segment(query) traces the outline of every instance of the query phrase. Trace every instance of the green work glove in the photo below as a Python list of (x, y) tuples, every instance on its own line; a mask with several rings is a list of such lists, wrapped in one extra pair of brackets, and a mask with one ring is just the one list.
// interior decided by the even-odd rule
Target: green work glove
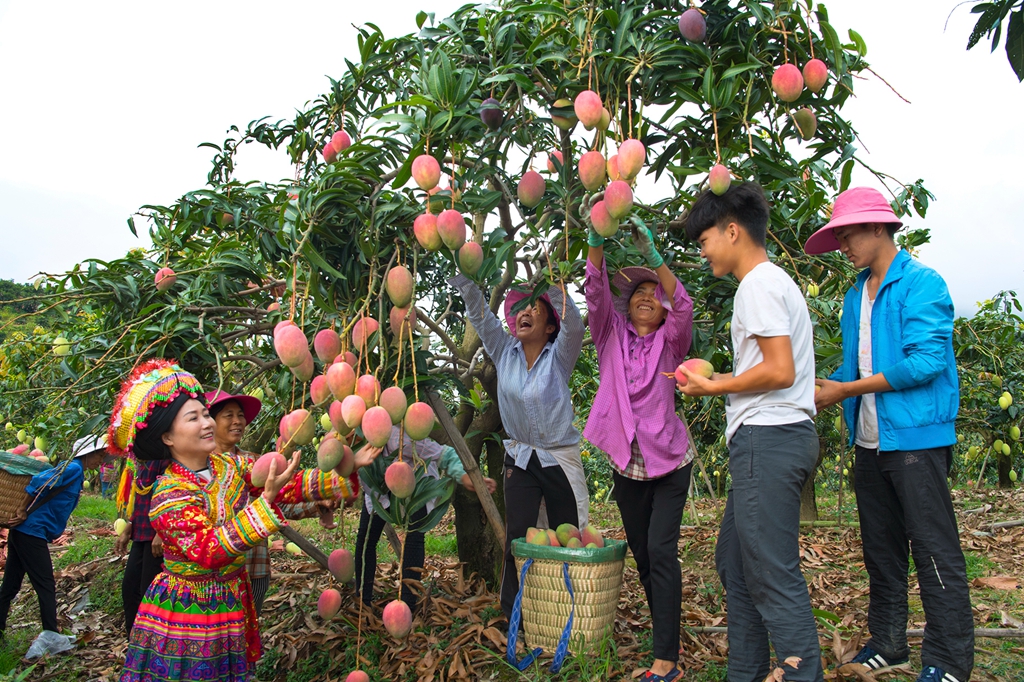
[(591, 221), (590, 214), (592, 202), (598, 200), (598, 194), (593, 197), (584, 194), (580, 207), (580, 215), (584, 223), (588, 228), (588, 235), (587, 240), (588, 246), (594, 248), (603, 247), (606, 240), (599, 234), (595, 230)]
[(630, 219), (634, 226), (632, 232), (634, 244), (640, 253), (645, 259), (649, 267), (656, 269), (664, 263), (664, 260), (654, 247), (652, 233), (639, 218), (632, 216)]

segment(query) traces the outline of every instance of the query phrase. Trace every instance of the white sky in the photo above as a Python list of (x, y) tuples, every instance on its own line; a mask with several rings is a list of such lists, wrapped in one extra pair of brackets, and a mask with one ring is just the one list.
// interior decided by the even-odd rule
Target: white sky
[[(181, 0), (173, 3), (0, 0), (0, 165), (0, 277), (24, 282), (39, 271), (62, 272), (87, 256), (112, 260), (132, 247), (148, 245), (130, 234), (125, 221), (141, 204), (165, 204), (205, 183), (212, 150), (196, 148), (200, 141), (222, 142), (228, 127), (265, 116), (285, 119), (329, 87), (326, 75), (342, 76), (345, 58), (357, 59), (354, 24), (376, 23), (389, 37), (415, 31), (415, 13), (422, 9), (444, 17), (463, 3), (446, 0), (367, 2)], [(971, 314), (975, 303), (1005, 288), (1024, 293), (1024, 194), (1022, 183), (1024, 86), (1015, 79), (1001, 47), (990, 55), (986, 44), (967, 53), (964, 48), (975, 18), (965, 6), (957, 9), (944, 33), (944, 23), (956, 0), (834, 0), (825, 3), (841, 38), (851, 26), (865, 37), (872, 67), (913, 103), (907, 105), (874, 79), (856, 84), (856, 99), (843, 111), (859, 130), (869, 164), (906, 181), (922, 178), (937, 198), (923, 224), (932, 230), (932, 244), (921, 250), (922, 260), (938, 269), (948, 281), (959, 314)], [(240, 158), (238, 177), (272, 179), (289, 174), (284, 153), (278, 156), (248, 148)], [(870, 176), (860, 170), (854, 183), (869, 183)]]

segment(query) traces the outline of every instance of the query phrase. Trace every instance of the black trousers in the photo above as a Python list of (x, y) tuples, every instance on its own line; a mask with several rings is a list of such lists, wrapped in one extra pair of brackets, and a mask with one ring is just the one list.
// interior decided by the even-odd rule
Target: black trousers
[(677, 661), (680, 642), (681, 594), (681, 570), (678, 557), (679, 532), (690, 483), (692, 467), (692, 462), (674, 472), (652, 480), (640, 481), (627, 478), (613, 471), (613, 495), (619, 509), (628, 543), (636, 563), (652, 616), (653, 654), (656, 659)]
[(270, 575), (259, 578), (250, 578), (250, 586), (253, 598), (255, 610), (258, 617), (261, 615), (266, 596), (269, 588), (270, 580)]
[(526, 470), (516, 467), (513, 459), (506, 454), (504, 462), (504, 490), (506, 510), (506, 536), (503, 573), (500, 592), (502, 609), (507, 619), (511, 619), (512, 610), (519, 587), (519, 579), (511, 548), (513, 539), (525, 537), (527, 529), (537, 523), (541, 500), (545, 501), (549, 527), (554, 528), (563, 523), (579, 524), (578, 511), (574, 491), (561, 466), (542, 467), (537, 456), (533, 452)]
[(857, 446), (856, 452), (855, 486), (865, 563), (870, 583), (868, 624), (871, 635), (870, 646), (887, 658), (903, 658), (909, 654), (906, 632), (908, 617), (908, 556), (913, 553), (922, 604), (927, 622), (921, 654), (923, 666), (936, 666), (961, 680), (969, 680), (974, 660), (974, 626), (965, 562), (946, 480), (952, 459), (952, 447), (906, 451), (878, 451)]
[(162, 557), (153, 557), (151, 546), (153, 541), (133, 541), (131, 546), (122, 581), (122, 598), (125, 617), (125, 626), (126, 634), (130, 637), (137, 613), (148, 588), (155, 578), (163, 569)]
[[(364, 603), (368, 605), (372, 603), (377, 562), (377, 545), (385, 525), (385, 520), (376, 514), (367, 511), (364, 504), (362, 509), (356, 542), (355, 565), (355, 575), (356, 583)], [(411, 580), (421, 581), (422, 575), (417, 569), (423, 569), (425, 558), (425, 547), (424, 532), (407, 532), (402, 559), (402, 570), (403, 584), (401, 590), (401, 598), (414, 612), (417, 604), (417, 596), (404, 581)], [(411, 519), (414, 523), (423, 519), (427, 514), (426, 507), (422, 507), (411, 514)]]
[(49, 631), (58, 632), (56, 592), (53, 570), (48, 544), (44, 539), (22, 533), (15, 529), (9, 529), (8, 534), (8, 554), (2, 584), (0, 588), (0, 632), (5, 631), (11, 603), (20, 590), (26, 572), (38, 598), (42, 628)]

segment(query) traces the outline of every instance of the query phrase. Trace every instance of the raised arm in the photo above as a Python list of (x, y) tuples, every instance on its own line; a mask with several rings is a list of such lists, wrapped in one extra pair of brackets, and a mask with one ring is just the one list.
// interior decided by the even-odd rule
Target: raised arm
[(555, 349), (559, 364), (567, 377), (572, 371), (580, 354), (585, 331), (582, 317), (576, 304), (564, 289), (567, 285), (557, 284), (550, 287), (547, 292), (553, 308), (561, 318), (561, 329), (555, 343)]
[(511, 335), (507, 332), (498, 318), (489, 308), (483, 294), (477, 285), (465, 275), (459, 274), (448, 281), (462, 296), (466, 305), (467, 317), (481, 339), (485, 350), (492, 359), (496, 360), (505, 348), (513, 342)]
[(588, 323), (594, 343), (600, 348), (611, 334), (614, 311), (607, 272), (606, 263), (602, 258), (600, 265), (595, 265), (593, 261), (588, 259), (586, 266), (586, 273), (584, 286), (588, 312)]
[(284, 525), (276, 510), (261, 496), (255, 496), (242, 511), (222, 525), (213, 525), (207, 514), (202, 492), (193, 484), (184, 484), (169, 477), (158, 484), (153, 497), (150, 515), (154, 530), (165, 539), (165, 551), (180, 552), (188, 560), (206, 569), (215, 569), (228, 565), (255, 545), (265, 542), (267, 538)]

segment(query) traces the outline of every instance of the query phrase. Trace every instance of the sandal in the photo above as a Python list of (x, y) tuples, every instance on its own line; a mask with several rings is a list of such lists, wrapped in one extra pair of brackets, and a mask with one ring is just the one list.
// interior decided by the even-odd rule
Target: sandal
[(654, 674), (649, 671), (647, 671), (641, 679), (647, 682), (670, 682), (677, 679), (681, 680), (682, 671), (678, 666), (665, 675), (660, 675)]

